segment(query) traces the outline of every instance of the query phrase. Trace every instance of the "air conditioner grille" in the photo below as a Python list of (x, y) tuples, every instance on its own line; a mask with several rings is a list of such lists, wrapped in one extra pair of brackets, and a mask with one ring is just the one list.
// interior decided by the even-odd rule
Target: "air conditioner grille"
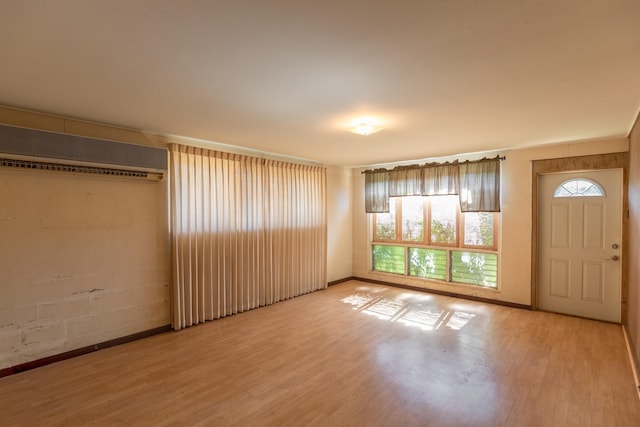
[[(66, 172), (87, 173), (91, 174), (106, 175), (140, 178), (151, 178), (150, 173), (145, 171), (129, 170), (113, 168), (108, 168), (68, 164), (37, 161), (13, 159), (4, 158), (0, 158), (0, 167), (6, 167), (55, 171)], [(162, 174), (155, 174), (158, 178), (162, 178)]]
[(35, 160), (48, 159), (62, 160), (62, 163), (79, 163), (83, 165), (87, 163), (96, 164), (99, 169), (103, 164), (108, 168), (120, 166), (124, 169), (144, 169), (156, 171), (166, 171), (168, 164), (166, 148), (153, 147), (71, 135), (16, 127), (4, 125), (0, 125), (0, 153), (4, 153), (8, 157), (16, 156), (21, 157), (31, 157)]

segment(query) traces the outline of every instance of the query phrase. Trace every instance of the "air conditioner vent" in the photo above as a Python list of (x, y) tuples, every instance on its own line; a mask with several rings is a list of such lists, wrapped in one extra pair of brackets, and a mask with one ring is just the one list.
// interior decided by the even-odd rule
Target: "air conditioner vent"
[(162, 177), (167, 169), (167, 149), (152, 147), (43, 131), (4, 125), (0, 125), (0, 166), (99, 174), (136, 177)]
[(107, 168), (59, 163), (55, 163), (16, 159), (0, 158), (0, 167), (7, 167), (27, 169), (33, 169), (66, 172), (86, 173), (102, 175), (108, 175), (149, 179), (152, 178), (162, 179), (163, 175), (156, 173), (137, 170), (131, 170), (112, 168)]

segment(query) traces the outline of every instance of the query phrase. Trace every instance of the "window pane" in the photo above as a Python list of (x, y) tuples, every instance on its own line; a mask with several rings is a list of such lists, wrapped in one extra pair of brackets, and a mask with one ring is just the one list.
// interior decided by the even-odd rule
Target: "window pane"
[(447, 280), (447, 259), (446, 250), (415, 248), (409, 248), (409, 274), (415, 276), (443, 280)]
[(424, 241), (424, 205), (422, 197), (402, 197), (402, 240), (409, 241)]
[(396, 240), (395, 219), (395, 199), (391, 199), (389, 202), (389, 213), (378, 213), (375, 215), (376, 221), (376, 239), (383, 240)]
[(440, 196), (431, 198), (431, 242), (435, 244), (439, 243), (450, 244), (456, 243), (456, 213), (459, 202), (457, 196)]
[(584, 196), (604, 196), (604, 193), (602, 189), (598, 186), (594, 184), (584, 190), (583, 193)]
[(494, 215), (491, 213), (464, 213), (464, 245), (474, 246), (494, 247)]
[(586, 179), (571, 179), (573, 180), (566, 181), (556, 188), (554, 192), (554, 197), (596, 197), (605, 195), (604, 191), (600, 185), (593, 181)]
[(497, 254), (474, 253), (473, 252), (451, 251), (451, 267), (452, 281), (477, 285), (494, 288), (497, 287)]
[(400, 246), (377, 245), (373, 245), (373, 270), (394, 273), (405, 274), (405, 248)]

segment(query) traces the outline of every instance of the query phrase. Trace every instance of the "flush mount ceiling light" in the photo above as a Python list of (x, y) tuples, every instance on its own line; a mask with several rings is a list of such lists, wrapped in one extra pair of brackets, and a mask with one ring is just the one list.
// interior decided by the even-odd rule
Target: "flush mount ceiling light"
[(371, 117), (362, 117), (357, 119), (356, 119), (351, 123), (351, 127), (348, 129), (350, 132), (365, 136), (375, 133), (383, 129), (379, 120)]

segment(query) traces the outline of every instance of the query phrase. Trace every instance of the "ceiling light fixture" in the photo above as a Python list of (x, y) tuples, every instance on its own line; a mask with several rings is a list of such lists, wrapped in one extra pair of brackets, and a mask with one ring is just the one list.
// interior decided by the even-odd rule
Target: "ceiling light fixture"
[(383, 129), (379, 120), (371, 117), (362, 117), (357, 119), (356, 119), (351, 123), (351, 127), (348, 128), (350, 132), (365, 136), (375, 133)]

